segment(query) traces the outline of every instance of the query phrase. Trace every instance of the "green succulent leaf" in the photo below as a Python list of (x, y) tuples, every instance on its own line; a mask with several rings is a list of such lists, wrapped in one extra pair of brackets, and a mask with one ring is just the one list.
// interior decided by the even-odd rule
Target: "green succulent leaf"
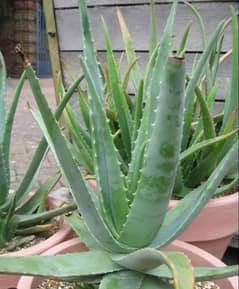
[(67, 219), (67, 220), (79, 239), (83, 241), (87, 246), (89, 249), (94, 250), (101, 250), (103, 247), (94, 237), (89, 230), (89, 229), (86, 224), (82, 218), (79, 214), (74, 213), (71, 215), (66, 217)]
[(159, 280), (158, 278), (149, 277), (145, 277), (141, 287), (141, 289), (174, 289), (175, 287), (167, 282)]
[[(215, 280), (227, 278), (233, 276), (235, 276), (238, 272), (238, 265), (232, 265), (234, 266), (215, 267), (217, 268), (205, 267), (194, 267), (195, 282), (196, 281), (202, 281)], [(168, 267), (167, 267), (163, 265), (147, 272), (148, 275), (169, 280), (171, 280), (171, 273)]]
[[(222, 127), (224, 128), (233, 110), (237, 107), (238, 107), (238, 99), (239, 83), (238, 85), (239, 79), (238, 81), (239, 75), (239, 69), (238, 65), (239, 59), (239, 46), (239, 42), (238, 17), (235, 10), (231, 7), (232, 21), (232, 37), (233, 41), (232, 64), (232, 72), (231, 93), (230, 97), (227, 97), (226, 100), (225, 106), (223, 123)], [(234, 123), (234, 129), (238, 124), (238, 115)]]
[(28, 199), (19, 207), (15, 210), (16, 215), (17, 214), (29, 214), (33, 213), (37, 210), (38, 212), (43, 211), (46, 209), (46, 200), (50, 191), (53, 189), (59, 180), (61, 176), (62, 175), (58, 174), (56, 175), (51, 177), (46, 180), (35, 192), (32, 196)]
[(66, 110), (66, 117), (64, 118), (66, 122), (68, 128), (74, 140), (74, 145), (78, 148), (74, 148), (80, 152), (80, 157), (84, 165), (84, 167), (87, 171), (88, 173), (93, 174), (94, 172), (93, 162), (92, 151), (92, 145), (89, 133), (87, 132), (83, 126), (79, 123), (79, 119), (78, 119), (70, 105), (67, 105)]
[(42, 256), (20, 257), (0, 257), (0, 273), (8, 272), (8, 274), (14, 274), (31, 275), (35, 276), (37, 275), (49, 277), (49, 276), (61, 279), (62, 280), (71, 278), (76, 280), (80, 277), (89, 277), (91, 276), (120, 271), (122, 268), (118, 265), (113, 262), (109, 253), (101, 251), (95, 251), (91, 250), (93, 251), (86, 252), (67, 254), (60, 255), (54, 256)]
[(237, 144), (234, 144), (233, 146), (221, 162), (220, 162), (206, 182), (202, 185), (189, 193), (183, 200), (181, 200), (177, 206), (169, 212), (167, 214), (163, 223), (158, 232), (158, 233), (150, 245), (151, 246), (156, 248), (160, 248), (166, 245), (177, 237), (192, 221), (198, 214), (203, 207), (207, 202), (213, 195), (217, 188), (232, 166), (237, 155)]
[[(15, 193), (17, 201), (17, 206), (21, 205), (26, 196), (30, 190), (33, 183), (40, 169), (41, 165), (42, 162), (46, 154), (48, 149), (48, 145), (46, 140), (44, 136), (40, 141), (32, 159), (19, 185), (16, 190), (16, 193)], [(83, 79), (82, 75), (74, 81), (65, 94), (56, 109), (55, 114), (56, 120), (60, 120), (59, 119), (66, 105), (73, 94), (75, 90)]]
[(141, 274), (136, 272), (128, 271), (123, 271), (121, 272), (117, 272), (105, 275), (102, 280), (100, 284), (99, 289), (141, 289), (142, 279), (143, 281), (144, 276)]
[(206, 46), (204, 51), (201, 56), (196, 66), (193, 71), (191, 78), (188, 84), (185, 92), (186, 96), (186, 100), (185, 107), (186, 109), (184, 117), (184, 130), (183, 135), (182, 150), (184, 150), (187, 146), (187, 145), (189, 138), (191, 126), (193, 118), (193, 112), (194, 108), (195, 96), (194, 92), (198, 82), (201, 77), (206, 65), (212, 49), (215, 45), (220, 34), (224, 22), (221, 22), (217, 27), (214, 32)]
[(155, 112), (157, 108), (158, 100), (159, 96), (161, 92), (161, 86), (163, 82), (164, 75), (168, 57), (171, 51), (171, 38), (176, 11), (178, 1), (176, 0), (173, 3), (162, 38), (160, 44), (151, 56), (150, 65), (147, 69), (147, 78), (145, 82), (144, 90), (145, 94), (143, 97), (146, 103), (143, 116), (136, 141), (134, 147), (132, 154), (132, 160), (129, 166), (128, 181), (128, 190), (133, 193), (135, 191), (131, 189), (136, 187), (140, 176), (140, 172), (144, 163), (140, 162), (141, 156), (138, 152), (143, 144), (147, 142), (150, 137), (150, 133), (151, 127), (155, 120)]
[[(117, 15), (120, 26), (121, 31), (123, 39), (126, 52), (128, 60), (128, 63), (131, 63), (137, 59), (133, 44), (133, 41), (127, 27), (126, 23), (120, 10), (118, 8), (117, 10)], [(132, 75), (133, 83), (135, 87), (136, 92), (141, 78), (141, 74), (140, 69), (138, 64), (137, 62), (132, 70)]]
[[(176, 58), (169, 58), (166, 68), (165, 75), (161, 89), (161, 93), (158, 101), (156, 117), (155, 123), (151, 126), (151, 135), (146, 152), (142, 173), (130, 211), (127, 220), (120, 237), (121, 241), (136, 247), (140, 247), (149, 243), (157, 232), (164, 218), (167, 209), (176, 175), (182, 131), (182, 122), (184, 103), (184, 60)], [(146, 230), (143, 230), (138, 226), (140, 222)]]
[(7, 78), (6, 72), (6, 68), (3, 56), (0, 50), (0, 143), (1, 143), (3, 139), (3, 135), (5, 122), (5, 106), (6, 88), (6, 76)]
[(9, 111), (6, 117), (6, 122), (4, 128), (3, 138), (2, 142), (4, 153), (5, 158), (6, 170), (8, 178), (8, 183), (10, 186), (10, 164), (9, 160), (10, 148), (11, 136), (14, 119), (17, 107), (17, 106), (21, 92), (26, 79), (25, 73), (23, 72), (18, 82), (14, 95)]
[(180, 57), (184, 57), (185, 51), (186, 49), (185, 48), (186, 44), (189, 34), (191, 28), (192, 22), (189, 22), (185, 29), (185, 30), (181, 39), (179, 47), (177, 52), (177, 56)]
[(169, 268), (174, 285), (176, 289), (194, 289), (194, 276), (191, 263), (187, 256), (182, 253), (174, 252), (162, 252), (155, 249), (149, 248), (145, 248), (136, 251), (127, 255), (119, 255), (113, 256), (113, 260), (118, 264), (125, 268), (129, 268), (131, 270), (139, 272), (143, 272), (147, 273), (163, 264)]
[(132, 250), (126, 246), (120, 244), (115, 240), (105, 224), (101, 216), (97, 210), (90, 194), (87, 188), (87, 186), (75, 162), (74, 161), (59, 127), (54, 117), (42, 92), (37, 78), (30, 64), (25, 67), (26, 74), (30, 83), (33, 93), (41, 114), (41, 118), (38, 114), (34, 114), (42, 130), (61, 169), (63, 175), (67, 181), (76, 204), (79, 210), (91, 231), (94, 232), (95, 237), (106, 247), (110, 250), (121, 252)]
[[(236, 129), (226, 134), (209, 139), (203, 141), (193, 145), (186, 150), (181, 153), (180, 156), (180, 161), (183, 161), (192, 155), (204, 149), (219, 143), (224, 141), (235, 135), (238, 131), (239, 129)], [(214, 155), (214, 160), (215, 158), (215, 153)]]
[(104, 92), (103, 85), (101, 77), (101, 74), (99, 70), (99, 66), (96, 58), (96, 54), (90, 29), (90, 26), (88, 17), (87, 6), (85, 2), (85, 1), (78, 0), (78, 4), (80, 13), (81, 26), (83, 30), (82, 37), (83, 42), (84, 54), (85, 61), (90, 70), (92, 77), (94, 80), (97, 91), (100, 97), (101, 102), (103, 103), (104, 99)]
[(107, 60), (109, 73), (110, 85), (112, 90), (112, 94), (117, 115), (119, 120), (119, 124), (122, 137), (122, 140), (124, 144), (125, 150), (129, 160), (130, 160), (131, 156), (131, 136), (132, 124), (132, 120), (126, 98), (120, 82), (120, 78), (119, 73), (113, 53), (112, 49), (112, 45), (107, 27), (104, 21), (103, 22), (104, 31), (107, 50)]

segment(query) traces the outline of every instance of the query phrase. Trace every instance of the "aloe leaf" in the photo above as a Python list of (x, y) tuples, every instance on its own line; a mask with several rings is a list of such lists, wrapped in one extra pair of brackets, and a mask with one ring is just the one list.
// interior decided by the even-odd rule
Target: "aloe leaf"
[(177, 56), (179, 57), (183, 57), (185, 53), (185, 48), (186, 44), (189, 34), (191, 28), (192, 22), (190, 21), (186, 27), (180, 42), (179, 47), (177, 51)]
[(153, 52), (157, 45), (157, 25), (156, 21), (155, 6), (155, 2), (156, 1), (152, 0), (150, 2), (150, 11), (151, 9), (150, 18), (150, 48), (149, 50), (151, 56)]
[(201, 16), (195, 7), (196, 6), (194, 6), (188, 2), (184, 0), (183, 1), (185, 4), (192, 12), (196, 18), (198, 22), (200, 28), (202, 44), (202, 48), (205, 48), (206, 44), (206, 37), (205, 26), (203, 20)]
[(136, 64), (138, 60), (138, 58), (136, 58), (133, 62), (129, 64), (128, 68), (124, 76), (122, 83), (122, 88), (125, 93), (127, 90), (128, 85), (129, 83), (132, 70)]
[(67, 124), (69, 130), (74, 140), (74, 143), (79, 151), (80, 156), (84, 163), (84, 167), (89, 173), (93, 174), (94, 172), (93, 162), (92, 151), (92, 146), (90, 137), (87, 131), (82, 127), (73, 110), (68, 104), (66, 108), (67, 116), (65, 116), (65, 120)]
[(103, 22), (104, 31), (107, 50), (107, 60), (109, 72), (109, 75), (113, 98), (115, 107), (119, 121), (119, 126), (121, 131), (122, 139), (124, 144), (125, 150), (129, 160), (130, 160), (131, 156), (131, 136), (132, 124), (132, 120), (126, 98), (124, 92), (120, 83), (120, 78), (119, 74), (112, 50), (112, 45), (109, 34), (108, 30), (104, 21)]
[(51, 149), (55, 156), (59, 164), (63, 174), (69, 185), (73, 196), (79, 210), (83, 216), (88, 226), (98, 240), (110, 250), (119, 251), (127, 251), (131, 249), (126, 246), (120, 245), (113, 237), (96, 209), (88, 190), (83, 178), (68, 149), (59, 127), (57, 124), (45, 98), (42, 92), (38, 81), (30, 64), (28, 63), (25, 69), (28, 78), (36, 101), (42, 116), (42, 119), (36, 115), (38, 121), (41, 128), (42, 129)]
[(55, 217), (59, 216), (59, 215), (67, 213), (76, 209), (77, 208), (75, 204), (68, 204), (57, 208), (42, 212), (38, 213), (32, 214), (16, 215), (18, 219), (18, 229), (23, 228), (40, 224), (43, 222), (49, 221), (50, 220)]
[(89, 147), (88, 148), (89, 152), (92, 145), (92, 141), (89, 133), (87, 130), (84, 126), (84, 124), (82, 124), (74, 111), (71, 106), (68, 103), (65, 109), (67, 113), (67, 121), (71, 127), (72, 129), (72, 134), (75, 136), (80, 135), (79, 138), (84, 140), (85, 145)]
[[(145, 162), (140, 180), (127, 220), (120, 237), (120, 240), (132, 246), (140, 247), (149, 243), (157, 232), (164, 218), (171, 195), (176, 174), (179, 157), (182, 130), (184, 101), (184, 75), (185, 71), (184, 60), (173, 57), (168, 60), (165, 71), (165, 75), (161, 89), (161, 93), (158, 102), (155, 122), (151, 127), (151, 137), (148, 144), (147, 153), (145, 157)], [(143, 231), (138, 225), (140, 223), (146, 228)]]
[[(40, 203), (42, 209), (45, 210), (45, 206), (47, 197), (50, 191), (52, 190), (59, 180), (61, 176), (59, 174), (52, 177), (51, 177), (39, 187), (36, 191), (33, 196), (32, 196), (20, 207), (15, 210), (15, 213), (18, 214), (30, 214), (34, 212), (38, 209)], [(39, 209), (38, 212), (40, 212)]]
[(233, 189), (237, 188), (237, 187), (239, 184), (239, 176), (237, 175), (231, 182), (218, 188), (215, 192), (214, 195), (214, 197), (221, 196), (229, 192), (232, 192)]
[(9, 187), (9, 177), (7, 167), (8, 166), (6, 158), (4, 152), (4, 150), (1, 143), (0, 144), (0, 173), (1, 177), (0, 184), (0, 205), (4, 204), (6, 199), (8, 195)]
[[(76, 88), (76, 93), (78, 101), (79, 107), (81, 114), (82, 117), (84, 121), (84, 123), (90, 132), (89, 110), (88, 104), (87, 102), (87, 98), (85, 92), (79, 87)], [(75, 74), (69, 65), (63, 61), (62, 62), (63, 67), (73, 82), (77, 79), (76, 75)], [(84, 74), (80, 77), (84, 78)]]
[[(118, 8), (117, 10), (117, 15), (120, 26), (121, 31), (123, 39), (126, 52), (128, 61), (128, 63), (131, 63), (137, 59), (133, 44), (133, 41), (127, 27), (126, 23), (120, 10)], [(137, 62), (132, 70), (132, 77), (134, 86), (136, 91), (137, 91), (141, 77), (141, 74), (140, 69), (138, 64)]]
[(8, 184), (10, 184), (10, 164), (9, 162), (10, 146), (12, 129), (17, 106), (22, 89), (26, 78), (24, 73), (23, 73), (20, 78), (17, 85), (14, 95), (12, 103), (11, 103), (9, 111), (6, 117), (6, 121), (3, 134), (3, 141), (2, 141), (5, 159), (6, 168), (8, 179)]
[(17, 228), (19, 224), (19, 221), (16, 215), (14, 214), (16, 206), (16, 199), (13, 197), (10, 202), (10, 205), (7, 212), (6, 211), (6, 215), (0, 216), (0, 231), (1, 235), (0, 240), (0, 247), (5, 247), (6, 243), (7, 242), (11, 240), (14, 236)]
[(85, 124), (89, 132), (90, 132), (90, 123), (89, 108), (85, 93), (80, 89), (82, 88), (78, 88), (78, 102), (81, 114)]
[(99, 95), (102, 102), (103, 104), (104, 98), (104, 91), (103, 86), (102, 77), (99, 70), (99, 65), (96, 58), (96, 54), (90, 29), (90, 26), (88, 16), (87, 7), (85, 1), (78, 0), (79, 11), (80, 11), (81, 26), (83, 30), (82, 36), (84, 53), (84, 58), (88, 67), (89, 67), (92, 77), (94, 80), (95, 85)]
[(54, 256), (42, 256), (20, 257), (0, 257), (0, 273), (14, 274), (29, 275), (38, 275), (47, 277), (58, 278), (62, 280), (70, 278), (77, 280), (78, 277), (87, 277), (123, 270), (111, 260), (111, 256), (109, 253), (101, 251), (90, 251), (88, 252), (74, 253), (62, 255)]
[(92, 133), (97, 140), (93, 145), (95, 155), (96, 171), (97, 182), (101, 191), (103, 200), (103, 205), (108, 211), (117, 232), (120, 231), (125, 221), (128, 210), (128, 206), (126, 192), (123, 175), (120, 169), (120, 165), (117, 154), (106, 118), (105, 112), (99, 102), (99, 97), (88, 69), (82, 61), (83, 68), (88, 85), (90, 106), (92, 111), (91, 117), (92, 127)]
[(134, 143), (137, 138), (138, 130), (140, 126), (141, 121), (143, 113), (143, 96), (144, 84), (143, 80), (141, 80), (139, 86), (137, 95), (136, 100), (134, 115), (133, 120), (133, 125), (132, 142), (132, 143), (134, 147)]
[[(226, 278), (237, 275), (238, 271), (238, 265), (232, 265), (234, 266), (214, 267), (194, 267), (195, 282), (196, 281), (202, 281), (217, 280)], [(171, 280), (171, 273), (169, 269), (165, 266), (161, 266), (156, 268), (152, 270), (147, 271), (148, 276), (153, 276), (159, 278), (163, 278), (167, 280)], [(168, 289), (167, 286), (166, 289)]]
[(200, 105), (202, 117), (203, 128), (205, 139), (209, 139), (215, 137), (216, 135), (212, 117), (208, 108), (207, 103), (202, 93), (202, 92), (198, 86), (196, 86), (195, 92)]
[(211, 38), (206, 46), (204, 51), (199, 60), (194, 70), (185, 92), (186, 96), (186, 101), (185, 105), (186, 109), (184, 117), (184, 128), (183, 135), (182, 150), (184, 150), (187, 146), (187, 145), (189, 138), (192, 120), (193, 120), (193, 111), (195, 99), (194, 91), (201, 76), (204, 70), (212, 49), (215, 45), (220, 34), (224, 22), (221, 22), (217, 27)]
[(211, 69), (211, 75), (212, 83), (215, 83), (220, 63), (221, 53), (223, 44), (224, 36), (222, 35), (218, 42), (218, 45), (215, 50), (215, 54)]
[(175, 289), (175, 287), (174, 286), (170, 284), (165, 282), (166, 281), (162, 281), (157, 278), (147, 277), (145, 277), (141, 287), (141, 289)]
[[(194, 273), (190, 259), (184, 254), (180, 252), (167, 252), (163, 254), (165, 255), (165, 262), (171, 270), (173, 274), (173, 278), (175, 289), (193, 289), (195, 284), (194, 281)], [(171, 264), (171, 269), (170, 267)]]
[(100, 250), (102, 249), (102, 245), (96, 240), (89, 230), (83, 219), (79, 216), (79, 214), (74, 213), (69, 216), (66, 217), (67, 221), (70, 225), (74, 231), (81, 241), (85, 243), (88, 248), (92, 250)]
[(162, 252), (155, 249), (149, 248), (145, 248), (136, 251), (127, 255), (116, 255), (112, 258), (116, 263), (125, 268), (135, 271), (142, 272), (146, 273), (153, 269), (158, 267), (163, 264), (167, 266), (171, 273), (171, 277), (174, 282), (175, 289), (194, 289), (194, 277), (191, 263), (187, 256), (182, 253), (174, 252)]
[[(206, 98), (207, 106), (209, 111), (211, 112), (213, 107), (214, 102), (219, 86), (220, 83), (217, 81), (214, 85), (209, 92), (207, 97)], [(197, 143), (200, 139), (202, 134), (201, 134), (203, 130), (203, 125), (202, 116), (201, 116), (198, 122), (194, 133), (193, 134), (192, 138), (190, 142), (190, 145)], [(212, 116), (213, 125), (215, 123), (217, 119), (215, 121), (215, 116)], [(192, 123), (192, 128), (194, 125), (194, 123)]]
[(185, 187), (184, 184), (184, 180), (182, 172), (182, 168), (181, 163), (179, 165), (178, 164), (177, 173), (174, 186), (173, 190), (173, 194), (174, 196), (179, 194), (183, 191)]
[(162, 225), (159, 230), (157, 235), (151, 243), (150, 246), (157, 248), (160, 248), (166, 245), (177, 237), (192, 221), (199, 213), (208, 201), (213, 195), (217, 188), (232, 166), (235, 159), (237, 155), (237, 146), (235, 143), (223, 159), (218, 165), (214, 171), (205, 183), (196, 189), (191, 192), (182, 200), (179, 203), (175, 208), (168, 212)]
[[(40, 141), (38, 146), (24, 176), (16, 190), (16, 193), (15, 193), (17, 201), (17, 205), (20, 205), (25, 197), (29, 191), (40, 168), (42, 162), (47, 151), (48, 147), (45, 137), (43, 137)], [(83, 76), (81, 76), (75, 80), (69, 88), (63, 97), (58, 106), (54, 115), (58, 121), (65, 107), (75, 90), (83, 79)]]
[(186, 150), (181, 153), (180, 156), (180, 161), (182, 161), (199, 151), (213, 145), (218, 144), (218, 143), (226, 140), (233, 136), (237, 133), (239, 129), (236, 129), (232, 131), (231, 132), (224, 135), (212, 138), (193, 145)]
[(122, 272), (117, 272), (105, 275), (102, 280), (100, 284), (99, 289), (141, 289), (142, 279), (143, 281), (144, 276), (141, 274), (136, 272), (128, 271), (124, 271)]
[(5, 123), (5, 106), (6, 88), (6, 81), (7, 75), (6, 68), (3, 56), (0, 50), (0, 142), (4, 141), (3, 140), (3, 135)]
[[(225, 114), (223, 122), (223, 129), (232, 111), (237, 107), (238, 107), (238, 95), (239, 87), (238, 83), (239, 73), (239, 69), (238, 65), (239, 59), (238, 55), (239, 45), (239, 39), (238, 32), (239, 34), (238, 27), (238, 19), (235, 11), (232, 7), (231, 9), (232, 17), (232, 36), (233, 42), (232, 63), (232, 75), (231, 90), (231, 94), (229, 98), (226, 98), (226, 101), (225, 108), (227, 108), (224, 112)], [(237, 126), (238, 122), (238, 115), (236, 119), (235, 118), (234, 128)]]
[[(160, 90), (162, 84), (168, 57), (171, 51), (171, 38), (176, 11), (178, 1), (176, 0), (173, 3), (161, 41), (157, 51), (155, 51), (151, 57), (151, 61), (150, 62), (153, 67), (149, 67), (147, 72), (148, 74), (148, 80), (145, 80), (145, 89), (146, 97), (144, 94), (144, 100), (146, 100), (146, 105), (144, 109), (144, 114), (141, 123), (137, 138), (132, 155), (132, 160), (129, 166), (128, 183), (128, 189), (133, 192), (132, 188), (137, 187), (137, 183), (139, 178), (142, 165), (139, 160), (142, 156), (138, 154), (138, 152), (141, 146), (148, 140), (150, 133), (151, 126), (154, 121), (155, 115), (155, 111), (157, 107), (158, 99), (161, 91)], [(136, 183), (131, 181), (132, 179), (136, 180)], [(135, 178), (136, 171), (138, 176)], [(149, 80), (149, 84), (146, 82)]]
[(157, 58), (159, 50), (160, 45), (159, 43), (152, 53), (146, 66), (145, 71), (144, 81), (144, 85), (143, 96), (145, 102), (148, 96), (149, 98), (150, 93), (149, 92), (150, 84), (152, 79), (152, 75), (154, 70), (154, 68)]

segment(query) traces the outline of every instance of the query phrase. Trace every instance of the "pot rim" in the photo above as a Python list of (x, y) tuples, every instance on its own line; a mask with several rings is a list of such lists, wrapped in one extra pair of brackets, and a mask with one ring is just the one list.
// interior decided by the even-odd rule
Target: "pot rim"
[[(219, 207), (217, 208), (227, 205), (234, 204), (236, 202), (237, 204), (239, 199), (238, 192), (235, 192), (235, 193), (220, 197), (216, 198), (213, 198), (209, 200), (207, 204), (206, 204), (204, 208)], [(171, 201), (170, 199), (170, 205), (174, 206), (177, 205), (180, 200), (176, 200), (172, 199)]]
[[(179, 240), (175, 240), (172, 244), (173, 246), (182, 248), (183, 250), (192, 252), (196, 255), (200, 256), (204, 259), (209, 260), (212, 265), (212, 266), (219, 267), (226, 266), (223, 262), (212, 255), (201, 249), (197, 247)], [(84, 243), (77, 238), (73, 238), (57, 245), (55, 247), (51, 248), (42, 254), (43, 255), (54, 255), (58, 253), (64, 248), (68, 246), (68, 247), (77, 245), (78, 244), (82, 249), (83, 251), (85, 247), (86, 248)], [(22, 289), (22, 288), (27, 289), (33, 289), (30, 287), (26, 287), (26, 285), (31, 285), (35, 277), (31, 276), (23, 276), (19, 280), (17, 288)], [(233, 289), (238, 289), (238, 277), (233, 277), (229, 278), (226, 278), (229, 282)]]

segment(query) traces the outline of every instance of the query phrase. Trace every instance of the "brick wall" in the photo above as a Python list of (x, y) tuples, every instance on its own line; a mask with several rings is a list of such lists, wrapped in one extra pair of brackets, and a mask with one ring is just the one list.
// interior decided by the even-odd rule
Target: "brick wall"
[(14, 48), (17, 43), (21, 43), (23, 47), (26, 54), (34, 66), (35, 64), (35, 26), (36, 4), (36, 0), (12, 0), (11, 7), (8, 17), (4, 17), (4, 21), (1, 23), (0, 40), (0, 49), (2, 50), (6, 60), (9, 75), (18, 77), (22, 71), (22, 64), (20, 59), (15, 55)]
[(14, 42), (15, 35), (14, 31), (15, 27), (14, 18), (14, 13), (13, 4), (9, 2), (11, 1), (6, 2), (6, 0), (4, 5), (4, 1), (0, 3), (0, 49), (2, 52), (5, 58), (6, 63), (9, 71), (13, 71), (15, 63)]

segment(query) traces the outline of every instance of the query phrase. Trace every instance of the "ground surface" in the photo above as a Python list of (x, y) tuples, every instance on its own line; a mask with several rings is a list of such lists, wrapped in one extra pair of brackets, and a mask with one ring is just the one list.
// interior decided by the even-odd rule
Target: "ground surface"
[[(42, 135), (40, 130), (37, 124), (33, 118), (31, 113), (28, 107), (28, 102), (33, 109), (36, 105), (30, 88), (28, 83), (25, 83), (17, 110), (13, 131), (11, 146), (11, 171), (12, 189), (16, 188), (26, 169), (33, 154)], [(44, 163), (41, 171), (37, 181), (38, 184), (43, 182), (46, 178), (56, 172), (56, 164), (53, 157), (49, 154)], [(56, 107), (55, 106), (55, 100), (53, 83), (52, 79), (42, 79), (40, 80), (42, 88), (46, 95), (49, 103), (52, 108)], [(8, 106), (11, 101), (17, 83), (17, 79), (13, 79), (9, 78), (7, 82), (7, 100)], [(35, 188), (37, 185), (35, 183)]]

